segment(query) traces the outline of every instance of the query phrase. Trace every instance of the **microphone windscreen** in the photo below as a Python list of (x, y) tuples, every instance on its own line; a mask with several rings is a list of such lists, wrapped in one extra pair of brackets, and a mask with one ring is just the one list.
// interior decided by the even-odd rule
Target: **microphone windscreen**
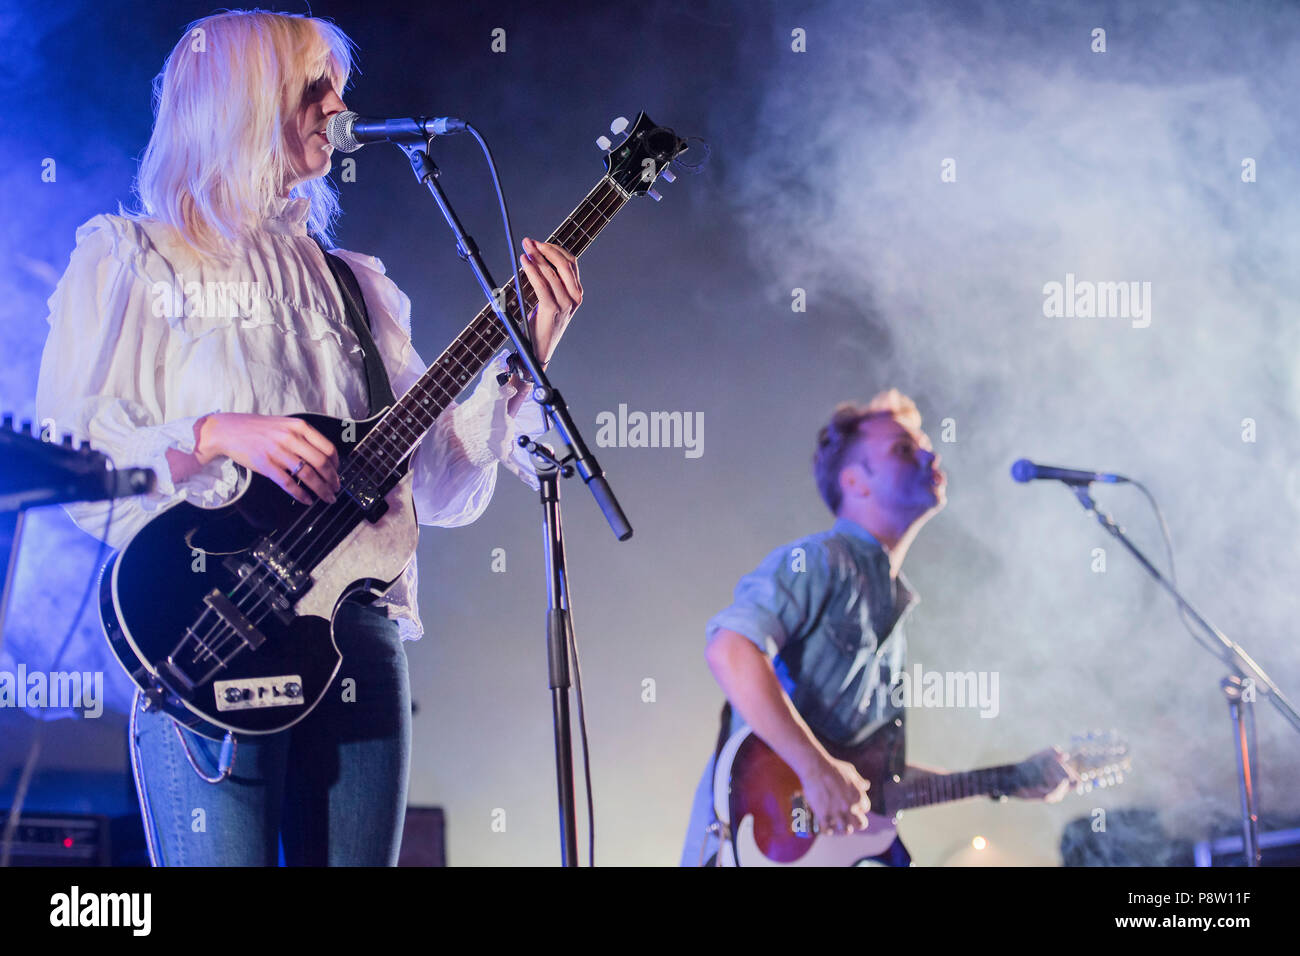
[(1037, 469), (1034, 463), (1026, 459), (1019, 459), (1012, 465), (1011, 474), (1014, 480), (1021, 483), (1031, 481), (1036, 477)]
[(335, 149), (341, 152), (355, 152), (362, 144), (355, 139), (352, 132), (354, 124), (358, 117), (357, 113), (350, 111), (343, 111), (332, 116), (327, 123), (326, 136), (328, 140)]

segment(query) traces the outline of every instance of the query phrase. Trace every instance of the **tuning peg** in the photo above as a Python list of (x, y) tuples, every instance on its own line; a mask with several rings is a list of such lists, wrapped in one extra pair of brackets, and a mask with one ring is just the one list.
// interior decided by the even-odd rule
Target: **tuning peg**
[(662, 195), (652, 188), (647, 191), (647, 195), (655, 201), (658, 202), (662, 200)]
[(602, 135), (596, 141), (597, 146), (604, 152), (608, 152), (612, 146), (612, 142), (609, 138)]
[(627, 129), (629, 122), (626, 117), (621, 116), (614, 119), (610, 125), (610, 130), (613, 134), (618, 135), (622, 133)]
[(63, 448), (73, 449), (73, 434), (65, 432), (62, 437), (61, 444)]
[(670, 168), (665, 167), (661, 174), (661, 178), (666, 182), (671, 184), (675, 181), (677, 177)]

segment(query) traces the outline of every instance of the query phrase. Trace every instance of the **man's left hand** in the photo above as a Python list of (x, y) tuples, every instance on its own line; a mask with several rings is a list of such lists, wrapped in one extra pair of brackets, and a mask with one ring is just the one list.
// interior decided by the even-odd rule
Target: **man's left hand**
[(1022, 787), (1009, 794), (1022, 799), (1040, 799), (1050, 803), (1059, 802), (1073, 785), (1079, 782), (1078, 776), (1068, 765), (1066, 755), (1057, 747), (1046, 749), (1031, 756), (1021, 763), (1020, 768), (1025, 777), (1039, 782)]

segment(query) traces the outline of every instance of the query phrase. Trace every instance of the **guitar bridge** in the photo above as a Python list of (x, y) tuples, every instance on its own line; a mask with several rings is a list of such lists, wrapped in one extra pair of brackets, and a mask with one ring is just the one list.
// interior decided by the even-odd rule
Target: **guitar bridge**
[(215, 589), (204, 597), (204, 603), (213, 610), (224, 623), (233, 629), (245, 647), (253, 651), (265, 642), (265, 637), (226, 595), (219, 590)]

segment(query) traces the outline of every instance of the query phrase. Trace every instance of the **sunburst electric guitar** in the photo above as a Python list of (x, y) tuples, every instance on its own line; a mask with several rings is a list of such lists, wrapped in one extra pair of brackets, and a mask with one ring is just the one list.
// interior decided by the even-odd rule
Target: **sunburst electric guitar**
[[(106, 564), (101, 580), (101, 615), (112, 650), (146, 698), (146, 706), (159, 709), (203, 735), (219, 738), (223, 733), (270, 734), (292, 726), (313, 710), (340, 668), (341, 658), (333, 636), (334, 615), (345, 597), (359, 590), (381, 595), (399, 578), (417, 550), (418, 529), (411, 492), (410, 455), (434, 422), (509, 339), (487, 305), (405, 394), (367, 420), (350, 423), (352, 441), (343, 441), (343, 420), (317, 414), (297, 414), (331, 441), (339, 451), (341, 488), (335, 502), (300, 503), (257, 472), (239, 496), (220, 508), (204, 509), (181, 500), (151, 520)], [(686, 142), (642, 113), (617, 145), (606, 148), (604, 176), (548, 239), (578, 257), (633, 196), (646, 195), (659, 177), (673, 181), (667, 165), (686, 148)], [(506, 307), (521, 323), (537, 300), (525, 283), (525, 307), (521, 310), (512, 284), (505, 296)]]
[[(871, 802), (867, 829), (844, 835), (821, 834), (807, 804), (798, 775), (747, 726), (732, 736), (719, 753), (714, 776), (715, 812), (723, 830), (717, 863), (722, 866), (851, 866), (866, 863), (886, 853), (895, 840), (897, 817), (904, 810), (982, 796), (1008, 795), (1023, 787), (1042, 782), (1042, 773), (1030, 762), (948, 774), (902, 774), (902, 725), (889, 724), (852, 750), (827, 746), (833, 757), (851, 762), (870, 785), (868, 792)], [(1118, 785), (1130, 765), (1127, 745), (1111, 734), (1075, 738), (1077, 744), (1067, 756), (1067, 763), (1079, 778), (1078, 791)]]

